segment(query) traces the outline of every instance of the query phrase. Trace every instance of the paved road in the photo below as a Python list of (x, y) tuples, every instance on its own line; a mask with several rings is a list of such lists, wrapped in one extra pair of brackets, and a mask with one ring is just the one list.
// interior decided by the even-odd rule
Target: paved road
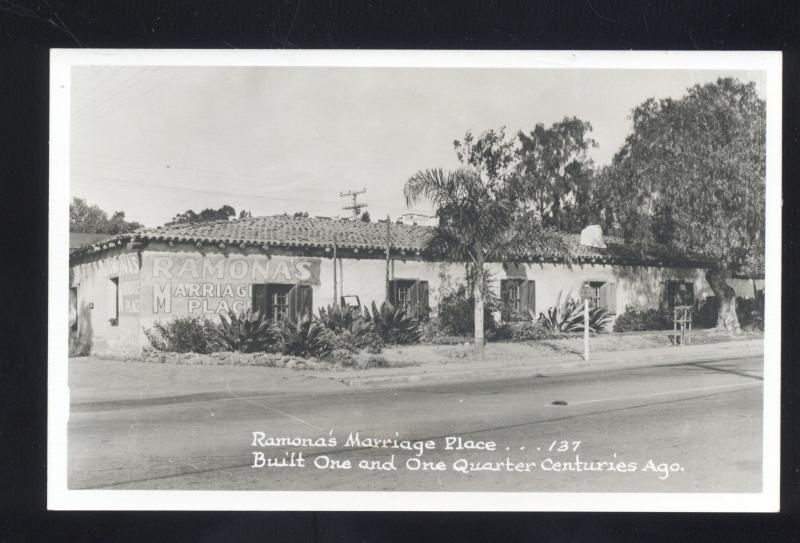
[[(69, 425), (69, 487), (74, 488), (312, 490), (438, 490), (758, 492), (761, 487), (762, 399), (762, 358), (754, 358), (511, 380), (376, 389), (354, 389), (345, 393), (297, 395), (230, 392), (213, 395), (73, 405)], [(252, 467), (255, 451), (267, 458), (285, 458), (286, 447), (252, 446), (254, 430), (268, 437), (329, 438), (332, 429), (338, 444), (288, 448), (303, 455), (304, 467)], [(366, 437), (432, 440), (435, 448), (418, 457), (412, 449), (368, 447)], [(458, 436), (481, 449), (445, 450), (447, 436)], [(362, 446), (344, 446), (349, 434), (358, 432)], [(373, 470), (359, 467), (362, 460)]]

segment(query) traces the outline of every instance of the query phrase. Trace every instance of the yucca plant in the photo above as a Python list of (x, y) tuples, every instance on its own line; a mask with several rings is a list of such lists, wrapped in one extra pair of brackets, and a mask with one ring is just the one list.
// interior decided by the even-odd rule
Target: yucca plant
[(252, 313), (249, 309), (238, 313), (229, 310), (227, 318), (224, 314), (220, 315), (220, 325), (216, 341), (224, 350), (243, 352), (256, 352), (268, 350), (275, 345), (277, 338), (275, 330), (271, 321), (257, 312)]
[[(547, 328), (554, 331), (567, 332), (579, 332), (584, 330), (584, 310), (582, 302), (574, 298), (569, 294), (562, 300), (562, 291), (560, 291), (554, 306), (547, 309), (545, 313), (540, 313), (538, 320)], [(589, 329), (593, 332), (605, 331), (608, 324), (611, 320), (611, 316), (605, 308), (597, 307), (589, 310)]]
[(420, 341), (422, 334), (419, 321), (408, 314), (403, 308), (395, 306), (387, 302), (383, 302), (379, 309), (373, 300), (371, 306), (372, 310), (371, 314), (368, 308), (364, 308), (364, 320), (369, 322), (374, 330), (386, 343), (395, 344), (402, 344), (415, 343)]
[(279, 338), (281, 351), (285, 354), (298, 356), (323, 358), (331, 353), (335, 347), (333, 332), (323, 325), (313, 320), (311, 316), (307, 314), (294, 321), (288, 319), (282, 320), (277, 329), (277, 334)]

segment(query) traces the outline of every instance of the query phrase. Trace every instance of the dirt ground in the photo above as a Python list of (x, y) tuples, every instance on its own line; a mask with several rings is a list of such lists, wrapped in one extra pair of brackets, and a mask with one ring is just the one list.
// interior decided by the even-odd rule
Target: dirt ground
[[(71, 402), (76, 403), (130, 400), (184, 396), (210, 395), (229, 392), (244, 393), (266, 391), (281, 394), (314, 394), (348, 390), (351, 379), (355, 376), (380, 376), (384, 369), (355, 370), (350, 368), (326, 371), (295, 371), (283, 368), (240, 366), (204, 366), (161, 364), (100, 359), (93, 356), (69, 358), (69, 381)], [(423, 374), (426, 366), (457, 365), (464, 368), (477, 359), (483, 363), (495, 361), (504, 362), (549, 359), (555, 362), (572, 354), (578, 360), (583, 348), (582, 337), (532, 342), (500, 342), (488, 344), (479, 354), (466, 338), (464, 343), (456, 345), (419, 345), (387, 347), (382, 355), (388, 362), (391, 369), (413, 363)], [(642, 332), (593, 336), (590, 345), (593, 352), (625, 351), (670, 346), (666, 332)], [(762, 333), (747, 332), (735, 338), (714, 330), (700, 330), (693, 333), (692, 341), (695, 345), (757, 339), (763, 337)]]
[[(576, 336), (559, 339), (521, 342), (505, 341), (488, 343), (480, 357), (484, 360), (499, 359), (513, 360), (568, 354), (582, 355), (583, 351), (583, 336)], [(412, 360), (420, 365), (463, 361), (468, 362), (475, 357), (474, 348), (471, 344), (469, 338), (464, 338), (463, 343), (454, 345), (421, 345), (399, 346), (385, 349), (383, 356), (392, 364), (398, 364), (402, 361)], [(669, 334), (673, 331), (658, 331), (598, 334), (590, 336), (590, 348), (592, 352), (624, 351), (672, 346)], [(690, 345), (697, 345), (758, 339), (763, 339), (763, 331), (744, 331), (740, 336), (732, 337), (727, 333), (713, 329), (700, 329), (692, 332)]]

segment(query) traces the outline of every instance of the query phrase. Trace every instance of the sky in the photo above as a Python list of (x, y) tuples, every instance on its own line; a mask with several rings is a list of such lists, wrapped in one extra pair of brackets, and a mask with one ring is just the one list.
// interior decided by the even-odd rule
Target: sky
[(229, 205), (257, 216), (302, 211), (329, 217), (349, 214), (341, 208), (351, 201), (339, 196), (344, 191), (367, 189), (359, 198), (374, 219), (415, 211), (431, 213), (425, 205), (407, 209), (403, 197), (403, 184), (417, 169), (458, 167), (453, 142), (470, 130), (475, 134), (505, 125), (508, 136), (531, 131), (537, 123), (549, 125), (571, 115), (591, 123), (598, 146), (589, 152), (596, 165), (608, 164), (630, 131), (630, 111), (649, 97), (681, 97), (689, 87), (729, 76), (756, 83), (759, 96), (765, 97), (765, 73), (685, 70), (626, 70), (278, 67), (77, 66), (72, 68), (70, 144), (71, 195), (100, 206), (105, 212), (124, 211), (127, 218), (151, 226), (162, 225), (180, 212)]

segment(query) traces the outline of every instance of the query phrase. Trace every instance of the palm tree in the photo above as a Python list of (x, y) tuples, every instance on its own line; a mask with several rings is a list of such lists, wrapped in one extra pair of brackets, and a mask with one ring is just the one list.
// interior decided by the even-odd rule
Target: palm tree
[(462, 168), (452, 171), (438, 169), (420, 170), (408, 179), (403, 190), (408, 207), (425, 200), (433, 205), (439, 218), (439, 223), (428, 243), (429, 248), (447, 259), (468, 262), (474, 269), (473, 291), (474, 301), (474, 337), (476, 345), (484, 345), (484, 302), (487, 290), (487, 277), (486, 262), (519, 262), (530, 254), (547, 255), (570, 264), (570, 251), (563, 237), (552, 228), (544, 228), (530, 213), (523, 210), (512, 185), (489, 177), (486, 181), (474, 169)]

